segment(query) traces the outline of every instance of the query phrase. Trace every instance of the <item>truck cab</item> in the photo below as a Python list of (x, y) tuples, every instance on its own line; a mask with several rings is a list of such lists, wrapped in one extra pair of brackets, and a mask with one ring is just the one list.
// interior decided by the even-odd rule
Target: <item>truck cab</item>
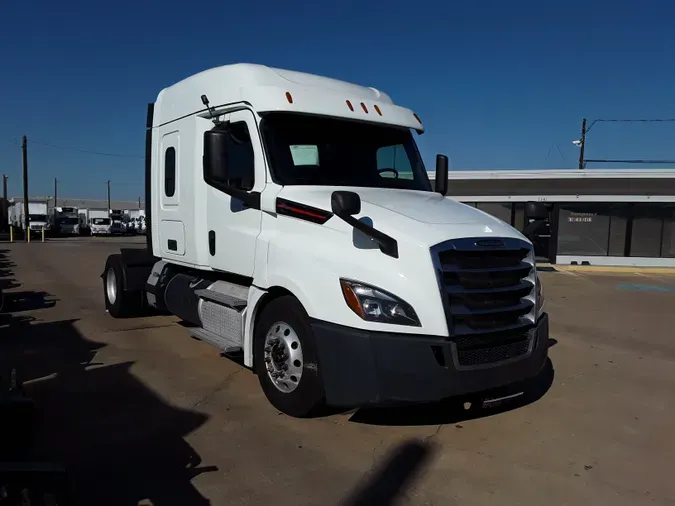
[(395, 104), (383, 91), (313, 75), (256, 65), (238, 64), (207, 70), (163, 90), (149, 107), (146, 140), (146, 250), (125, 250), (108, 258), (102, 277), (106, 307), (112, 316), (123, 317), (151, 308), (170, 312), (188, 323), (190, 334), (228, 353), (243, 352), (244, 363), (254, 370), (270, 403), (292, 416), (308, 416), (326, 405), (353, 407), (376, 404), (429, 402), (521, 382), (538, 374), (547, 359), (548, 324), (531, 242), (515, 229), (488, 214), (445, 197), (447, 186), (447, 157), (437, 156), (436, 188), (432, 188), (414, 138), (425, 130), (415, 112)]
[(111, 235), (123, 235), (127, 234), (127, 220), (125, 215), (123, 211), (115, 209), (110, 211), (110, 231)]
[(38, 234), (44, 231), (49, 231), (50, 228), (46, 212), (38, 212), (29, 214), (29, 222), (30, 232), (34, 234)]
[(76, 236), (80, 234), (80, 220), (78, 208), (72, 207), (56, 207), (51, 210), (51, 217), (52, 219), (51, 228), (53, 232), (58, 235), (72, 236)]
[(89, 226), (90, 232), (92, 236), (105, 235), (111, 235), (111, 219), (106, 217), (95, 217), (89, 219)]

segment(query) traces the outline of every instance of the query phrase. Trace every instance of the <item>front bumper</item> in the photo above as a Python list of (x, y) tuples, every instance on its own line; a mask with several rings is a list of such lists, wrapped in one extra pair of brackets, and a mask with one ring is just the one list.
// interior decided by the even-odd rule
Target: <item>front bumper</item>
[(432, 336), (386, 333), (360, 330), (316, 320), (311, 322), (316, 339), (318, 357), (325, 390), (326, 400), (329, 405), (356, 407), (370, 405), (435, 402), (454, 396), (475, 393), (509, 385), (534, 377), (542, 370), (547, 361), (549, 328), (548, 316), (545, 312), (530, 331), (531, 344), (527, 352), (517, 357), (500, 362), (470, 367), (458, 365), (455, 344), (447, 338)]

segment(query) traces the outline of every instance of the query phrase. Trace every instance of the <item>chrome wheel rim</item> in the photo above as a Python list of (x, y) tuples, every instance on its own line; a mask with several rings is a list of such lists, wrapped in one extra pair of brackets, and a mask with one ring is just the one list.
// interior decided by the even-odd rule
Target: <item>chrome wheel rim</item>
[(114, 270), (111, 268), (109, 268), (106, 274), (106, 290), (108, 299), (111, 304), (115, 304), (117, 295), (116, 276)]
[(284, 322), (277, 322), (271, 326), (265, 337), (264, 356), (265, 365), (268, 376), (275, 387), (283, 393), (291, 393), (296, 389), (300, 382), (304, 365), (302, 347), (298, 335), (290, 325)]

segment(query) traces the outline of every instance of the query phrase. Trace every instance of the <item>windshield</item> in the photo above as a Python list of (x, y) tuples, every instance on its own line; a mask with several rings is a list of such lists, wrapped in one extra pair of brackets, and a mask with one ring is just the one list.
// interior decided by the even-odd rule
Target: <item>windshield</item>
[(79, 218), (71, 217), (61, 218), (61, 223), (71, 225), (78, 224), (79, 222)]
[(106, 218), (94, 218), (92, 221), (94, 225), (109, 225), (110, 223), (110, 219)]
[(392, 188), (427, 191), (432, 191), (424, 166), (410, 131), (404, 128), (309, 115), (286, 113), (268, 113), (261, 122), (262, 133), (269, 153), (272, 172), (277, 183), (284, 185), (312, 185)]
[(46, 222), (48, 217), (44, 214), (29, 214), (29, 219), (30, 221), (39, 222)]

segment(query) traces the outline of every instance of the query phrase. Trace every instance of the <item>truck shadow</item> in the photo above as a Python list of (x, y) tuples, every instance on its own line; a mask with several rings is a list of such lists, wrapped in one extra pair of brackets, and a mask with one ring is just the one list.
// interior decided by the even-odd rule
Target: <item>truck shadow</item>
[(58, 299), (54, 298), (45, 292), (25, 291), (19, 291), (17, 292), (7, 292), (3, 293), (4, 299), (3, 311), (13, 313), (54, 307)]
[(382, 464), (349, 494), (347, 498), (339, 504), (346, 506), (368, 506), (372, 505), (385, 506), (397, 504), (414, 480), (418, 479), (432, 459), (436, 451), (436, 447), (430, 443), (412, 440), (399, 445), (390, 453)]
[(22, 284), (18, 283), (12, 279), (5, 277), (4, 277), (0, 275), (0, 290), (4, 290), (3, 291), (12, 289), (20, 287), (21, 285)]
[(149, 500), (153, 504), (209, 505), (209, 501), (201, 495), (191, 483), (193, 478), (205, 472), (217, 471), (217, 467), (201, 466), (201, 458), (183, 438), (205, 423), (209, 417), (204, 414), (171, 406), (131, 374), (132, 362), (103, 366), (94, 362), (97, 352), (106, 345), (85, 339), (74, 326), (74, 320), (51, 323), (36, 323), (22, 316), (6, 315), (7, 326), (0, 329), (0, 368), (16, 368), (25, 391), (36, 403), (38, 415), (32, 440), (24, 455), (25, 460), (59, 461), (66, 466), (73, 504), (126, 506)]
[[(3, 266), (15, 266), (7, 257), (7, 250), (0, 250), (0, 288), (2, 300), (0, 302), (0, 312), (7, 313), (13, 313), (53, 307), (57, 300), (45, 292), (25, 291), (8, 291), (22, 286), (14, 280), (13, 271), (8, 267), (3, 269)], [(5, 319), (4, 314), (1, 318)]]
[(12, 275), (12, 271), (10, 269), (6, 268), (0, 267), (0, 278), (6, 278), (11, 276)]
[[(523, 407), (537, 401), (545, 395), (553, 384), (555, 373), (552, 362), (549, 358), (539, 375), (523, 385), (516, 385), (468, 396), (461, 396), (439, 402), (409, 406), (380, 407), (376, 408), (362, 408), (355, 411), (349, 419), (350, 422), (370, 425), (393, 426), (404, 426), (435, 425), (460, 423), (464, 421), (492, 416)], [(466, 403), (470, 403), (470, 407), (465, 408)]]

